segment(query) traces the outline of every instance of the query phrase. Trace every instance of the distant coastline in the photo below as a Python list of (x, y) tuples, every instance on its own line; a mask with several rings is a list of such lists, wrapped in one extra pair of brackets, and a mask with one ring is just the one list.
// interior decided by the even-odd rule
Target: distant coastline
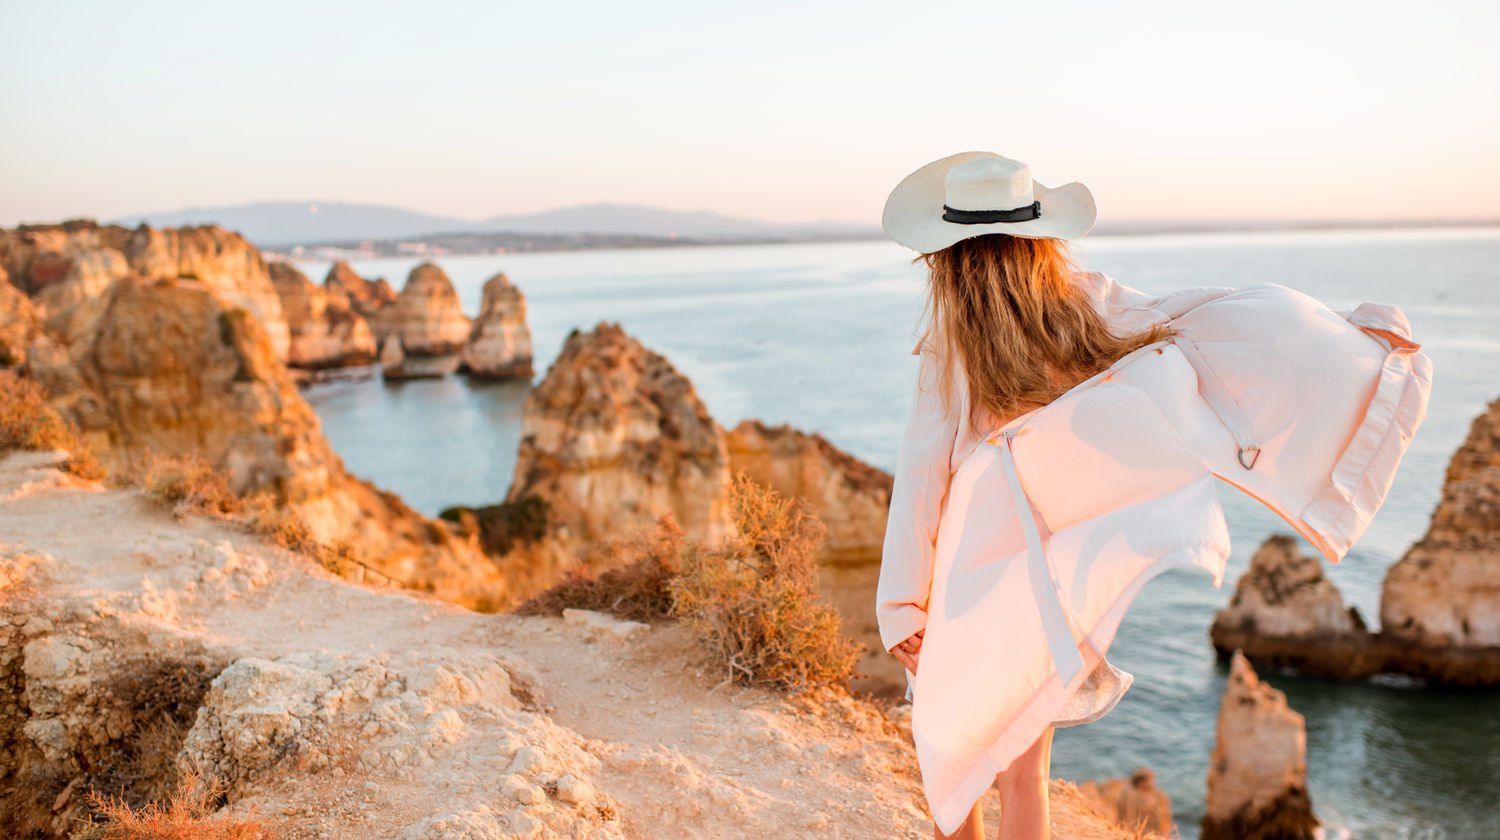
[[(810, 233), (793, 236), (668, 236), (619, 233), (542, 233), (462, 231), (390, 238), (308, 242), (262, 249), (267, 255), (288, 259), (345, 260), (408, 257), (435, 257), (522, 253), (651, 248), (873, 241), (884, 238), (883, 231), (872, 229), (865, 232), (844, 232), (823, 236)], [(1186, 220), (1158, 220), (1103, 222), (1090, 231), (1093, 236), (1148, 236), (1188, 234), (1395, 230), (1399, 229), (1500, 227), (1500, 219), (1401, 219), (1392, 220), (1312, 220), (1308, 221)]]

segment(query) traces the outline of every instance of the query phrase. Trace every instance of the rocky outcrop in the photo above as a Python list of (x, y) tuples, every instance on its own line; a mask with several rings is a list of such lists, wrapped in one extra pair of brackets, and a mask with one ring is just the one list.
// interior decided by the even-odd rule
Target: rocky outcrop
[(405, 286), (390, 305), (382, 307), (372, 317), (372, 326), (380, 342), (391, 336), (399, 337), (406, 356), (434, 356), (460, 353), (468, 340), (471, 326), (469, 320), (463, 313), (457, 293), (447, 275), (436, 264), (424, 263), (411, 270)]
[(723, 489), (731, 473), (723, 435), (689, 381), (662, 356), (645, 348), (616, 324), (600, 324), (591, 332), (572, 331), (544, 380), (528, 395), (510, 502), (537, 495), (549, 504), (551, 526), (562, 539), (590, 542), (621, 534), (670, 512), (690, 536), (715, 540), (727, 531), (727, 508)]
[(1128, 779), (1108, 779), (1101, 783), (1089, 779), (1079, 786), (1079, 791), (1087, 799), (1091, 800), (1106, 813), (1126, 826), (1140, 826), (1147, 831), (1166, 836), (1172, 835), (1173, 827), (1171, 803), (1168, 795), (1154, 784), (1154, 771), (1147, 768), (1137, 768)]
[(510, 283), (502, 272), (487, 280), (483, 288), (481, 310), (474, 322), (462, 355), (460, 369), (478, 378), (493, 379), (521, 378), (529, 379), (533, 376), (531, 335), (527, 322), (525, 298), (517, 287)]
[(1319, 557), (1301, 553), (1295, 537), (1274, 534), (1257, 550), (1246, 573), (1240, 578), (1229, 604), (1217, 613), (1209, 635), (1221, 660), (1227, 660), (1237, 649), (1259, 667), (1287, 667), (1327, 676), (1344, 678), (1368, 675), (1381, 669), (1380, 657), (1356, 608), (1345, 608), (1339, 591), (1324, 574)]
[(1381, 634), (1388, 646), (1391, 659), (1402, 671), (1451, 683), (1500, 685), (1500, 400), (1495, 401), (1473, 422), (1470, 433), (1449, 463), (1441, 497), (1426, 535), (1387, 571), (1381, 592)]
[(344, 301), (364, 318), (369, 319), (396, 300), (397, 294), (383, 277), (371, 282), (361, 277), (344, 261), (335, 261), (325, 279), (322, 287), (333, 297)]
[(1320, 821), (1313, 815), (1307, 790), (1305, 719), (1287, 706), (1285, 694), (1260, 681), (1242, 654), (1231, 658), (1230, 670), (1218, 717), (1215, 743), (1207, 776), (1207, 802), (1200, 835), (1203, 840), (1233, 840), (1256, 837), (1311, 840)]
[(600, 323), (592, 332), (573, 331), (562, 352), (527, 400), (511, 501), (536, 495), (550, 504), (552, 524), (561, 535), (588, 542), (650, 523), (669, 512), (691, 538), (715, 540), (729, 529), (726, 480), (738, 470), (787, 496), (800, 498), (823, 517), (829, 533), (824, 562), (876, 562), (891, 488), (890, 476), (838, 450), (819, 436), (748, 421), (727, 434), (710, 415), (691, 384), (668, 360), (641, 345), (616, 324)]
[(157, 230), (145, 225), (132, 230), (117, 226), (100, 226), (91, 222), (72, 222), (60, 225), (30, 225), (0, 232), (0, 260), (11, 274), (12, 282), (39, 302), (49, 325), (69, 308), (98, 296), (112, 283), (130, 273), (150, 279), (190, 279), (199, 282), (231, 306), (241, 308), (260, 320), (276, 356), (285, 359), (289, 344), (289, 333), (265, 264), (258, 250), (238, 234), (213, 226)]
[(379, 359), (383, 379), (395, 381), (411, 379), (439, 378), (454, 371), (457, 365), (457, 359), (454, 355), (436, 356), (409, 356), (405, 353), (400, 337), (396, 335), (390, 335), (384, 340)]
[(26, 295), (9, 283), (5, 269), (0, 266), (0, 368), (18, 367), (24, 364), (29, 347), (41, 332), (40, 318), (32, 302)]
[(892, 476), (838, 449), (820, 435), (801, 432), (787, 425), (772, 428), (756, 420), (743, 421), (725, 436), (732, 472), (742, 472), (786, 497), (803, 499), (825, 524), (827, 531), (823, 562), (862, 564), (879, 561), (893, 481)]
[(129, 277), (115, 283), (102, 297), (89, 331), (73, 337), (64, 353), (27, 362), (32, 374), (52, 391), (54, 403), (79, 424), (84, 439), (111, 472), (124, 471), (146, 454), (197, 454), (228, 474), (232, 490), (242, 494), (264, 492), (305, 520), (316, 540), (349, 543), (363, 561), (398, 580), (462, 602), (494, 602), (506, 596), (503, 575), (472, 541), (459, 539), (443, 524), (417, 514), (396, 497), (350, 475), (321, 433), (316, 414), (297, 392), (258, 320), (226, 304), (202, 282)]
[[(328, 574), (315, 563), (219, 523), (192, 517), (177, 521), (134, 489), (47, 480), (63, 453), (0, 454), (0, 832), (3, 837), (62, 838), (77, 830), (91, 789), (123, 795), (136, 807), (167, 792), (173, 766), (191, 761), (227, 788), (219, 818), (255, 817), (281, 838), (475, 838), (765, 837), (812, 840), (843, 832), (853, 836), (916, 836), (930, 831), (909, 732), (861, 697), (832, 692), (791, 700), (761, 690), (715, 691), (720, 675), (683, 667), (700, 655), (691, 636), (676, 624), (603, 628), (600, 621), (476, 613), (405, 591), (362, 587)], [(1054, 839), (1123, 840), (1141, 835), (1095, 814), (1071, 784), (1051, 783)]]
[(368, 364), (374, 360), (376, 347), (373, 335), (364, 317), (350, 307), (347, 300), (314, 284), (294, 266), (284, 261), (270, 264), (270, 274), (289, 329), (290, 343), (286, 361), (289, 366), (312, 370)]

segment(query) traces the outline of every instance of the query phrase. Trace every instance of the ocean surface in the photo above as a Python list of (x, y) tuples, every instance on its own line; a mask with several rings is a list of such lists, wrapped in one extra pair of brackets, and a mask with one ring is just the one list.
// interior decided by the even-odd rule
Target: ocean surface
[[(726, 427), (750, 417), (816, 432), (884, 470), (892, 468), (915, 375), (914, 339), (923, 304), (922, 273), (907, 252), (889, 243), (871, 242), (440, 257), (471, 315), (485, 279), (503, 270), (527, 297), (540, 378), (571, 330), (615, 321), (690, 377), (710, 411)], [(1500, 229), (1090, 237), (1075, 248), (1081, 264), (1151, 293), (1191, 286), (1278, 283), (1304, 291), (1339, 309), (1370, 301), (1402, 306), (1436, 368), (1430, 408), (1383, 509), (1350, 554), (1327, 573), (1373, 628), (1378, 622), (1379, 588), (1384, 571), (1424, 532), (1440, 491), (1447, 461), (1487, 402), (1500, 396)], [(1306, 719), (1311, 799), (1332, 837), (1456, 840), (1500, 837), (1500, 692), (1427, 689), (1398, 678), (1351, 684), (1270, 672), (1264, 675)], [(1135, 600), (1108, 655), (1137, 679), (1117, 708), (1098, 722), (1057, 732), (1053, 775), (1076, 780), (1126, 775), (1137, 766), (1151, 767), (1169, 796), (1184, 837), (1196, 838), (1225, 667), (1217, 664), (1206, 632), (1255, 550), (1270, 533), (1293, 531), (1270, 511), (1221, 483), (1235, 551), (1221, 590), (1202, 571), (1171, 571), (1153, 580)], [(335, 448), (352, 471), (398, 493), (428, 515), (452, 504), (483, 504), (503, 499), (512, 477), (527, 383), (471, 384), (459, 377), (386, 384), (376, 379), (315, 385), (306, 392)], [(361, 276), (385, 276), (399, 289), (417, 258), (353, 262)], [(303, 262), (301, 268), (320, 282), (328, 263)]]

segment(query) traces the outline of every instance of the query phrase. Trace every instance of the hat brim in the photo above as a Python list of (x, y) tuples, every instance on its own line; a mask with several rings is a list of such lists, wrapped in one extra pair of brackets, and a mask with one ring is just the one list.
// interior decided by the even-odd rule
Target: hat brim
[(1000, 233), (1021, 237), (1071, 239), (1083, 236), (1092, 228), (1096, 218), (1096, 208), (1091, 192), (1082, 183), (1074, 182), (1050, 189), (1033, 180), (1034, 196), (1040, 204), (1040, 217), (1029, 221), (976, 224), (948, 222), (943, 219), (946, 175), (954, 166), (976, 158), (997, 156), (987, 152), (964, 152), (944, 158), (924, 166), (903, 179), (890, 194), (883, 211), (882, 226), (889, 237), (899, 244), (925, 254), (942, 250), (962, 240), (982, 235)]

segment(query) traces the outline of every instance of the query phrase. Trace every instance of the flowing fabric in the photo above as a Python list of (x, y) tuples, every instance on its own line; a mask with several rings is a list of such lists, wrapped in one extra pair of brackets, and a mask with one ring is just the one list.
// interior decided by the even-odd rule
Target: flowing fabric
[(1167, 322), (1178, 335), (1139, 349), (1055, 400), (981, 437), (966, 432), (966, 402), (944, 412), (935, 394), (937, 359), (923, 348), (917, 389), (898, 461), (877, 597), (877, 616), (887, 650), (925, 627), (919, 672), (908, 675), (915, 743), (928, 802), (940, 830), (952, 834), (996, 775), (1033, 744), (1044, 729), (1098, 698), (1100, 676), (1116, 670), (1103, 658), (1131, 601), (1149, 579), (1171, 567), (1202, 567), (1220, 587), (1231, 546), (1214, 478), (1226, 479), (1278, 513), (1335, 563), (1369, 523), (1388, 491), (1397, 466), (1425, 412), (1432, 372), (1398, 309), (1369, 304), (1341, 313), (1285, 286), (1194, 289), (1154, 298), (1092, 272), (1079, 277), (1114, 330), (1124, 333)]

